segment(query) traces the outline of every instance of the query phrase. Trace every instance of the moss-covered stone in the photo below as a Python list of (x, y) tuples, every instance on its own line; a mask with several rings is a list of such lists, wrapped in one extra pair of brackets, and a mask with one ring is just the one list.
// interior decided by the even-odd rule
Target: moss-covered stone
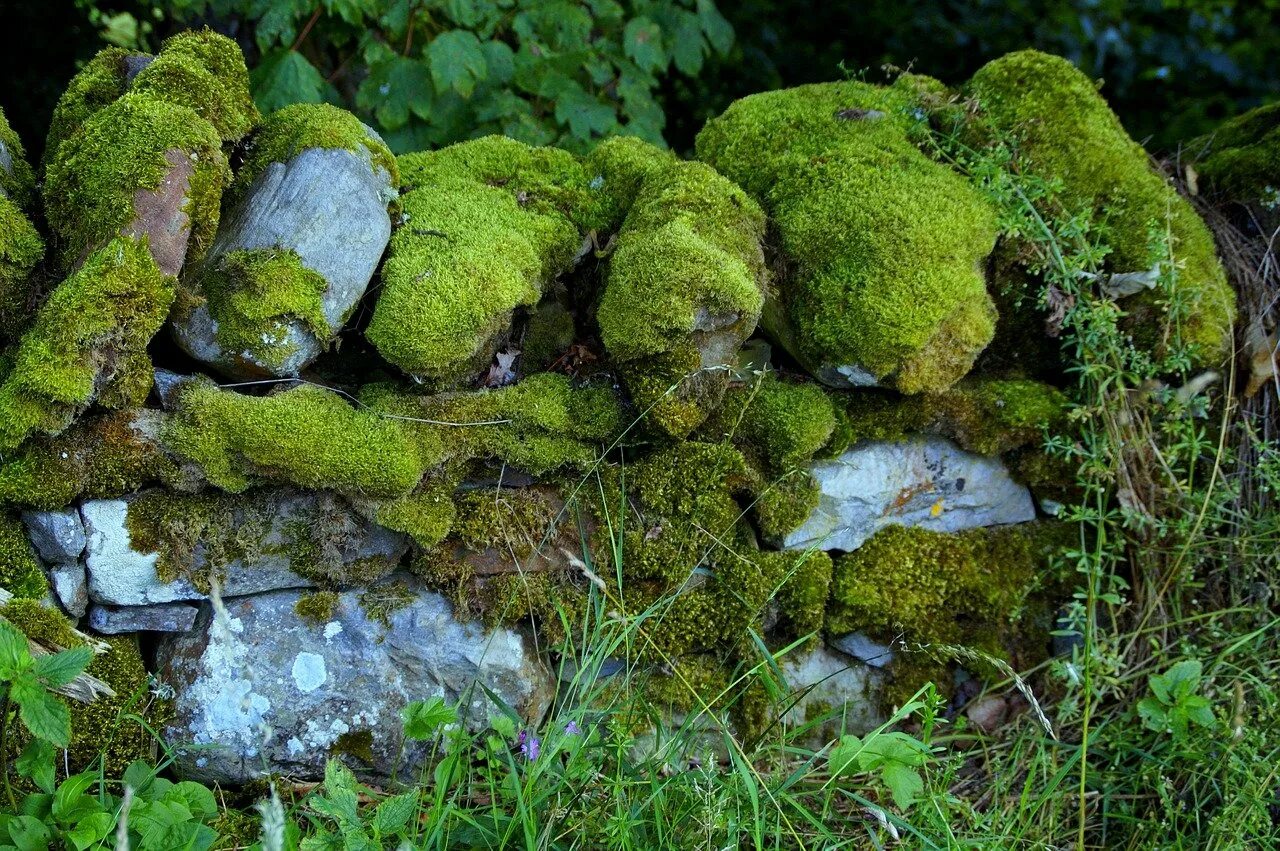
[(581, 170), (567, 153), (535, 149), (502, 137), (487, 137), (434, 152), (409, 155), (402, 159), (415, 188), (402, 197), (403, 224), (393, 236), (382, 273), (383, 287), (365, 335), (383, 357), (411, 375), (451, 384), (482, 370), (491, 359), (517, 308), (530, 308), (538, 302), (547, 286), (571, 264), (582, 240), (564, 196), (572, 197), (573, 180), (581, 181)]
[(286, 163), (304, 151), (312, 148), (347, 150), (369, 158), (372, 168), (384, 170), (388, 175), (393, 189), (400, 185), (400, 171), (394, 156), (382, 140), (350, 112), (328, 104), (293, 104), (268, 115), (244, 145), (244, 162), (237, 171), (230, 193), (233, 198), (241, 195), (271, 163)]
[[(135, 635), (104, 639), (108, 647), (106, 652), (95, 656), (86, 669), (87, 673), (105, 682), (115, 693), (115, 697), (101, 697), (89, 704), (69, 700), (72, 736), (66, 755), (69, 774), (74, 774), (94, 766), (97, 759), (105, 760), (101, 768), (108, 776), (121, 776), (130, 763), (138, 759), (151, 760), (155, 741), (147, 728), (159, 730), (172, 711), (171, 703), (150, 693), (150, 682)], [(71, 622), (59, 613), (33, 600), (14, 600), (0, 609), (0, 616), (11, 622), (30, 638), (51, 649), (67, 649), (83, 646), (84, 642), (74, 631)]]
[(153, 371), (145, 347), (164, 322), (173, 297), (173, 281), (160, 273), (145, 244), (127, 237), (116, 238), (93, 254), (80, 270), (56, 288), (19, 344), (13, 368), (0, 387), (0, 450), (12, 449), (35, 430), (53, 434), (67, 427), (85, 407), (95, 400), (111, 408), (141, 403), (149, 390)]
[(128, 87), (126, 61), (133, 57), (142, 58), (146, 54), (117, 47), (109, 47), (101, 51), (82, 68), (72, 79), (55, 106), (46, 140), (43, 161), (46, 165), (56, 159), (63, 142), (72, 137), (91, 116), (123, 95)]
[(1186, 153), (1196, 161), (1194, 167), (1207, 186), (1231, 199), (1246, 202), (1259, 202), (1272, 207), (1280, 204), (1280, 102), (1262, 106), (1224, 122), (1212, 134), (1187, 145)]
[(678, 162), (677, 158), (669, 151), (657, 147), (637, 137), (620, 136), (603, 140), (585, 158), (584, 167), (590, 179), (592, 214), (589, 224), (594, 228), (605, 230), (616, 230), (640, 192), (641, 186), (649, 176)]
[(171, 103), (189, 106), (202, 118), (215, 128), (224, 142), (235, 142), (248, 133), (260, 117), (249, 90), (249, 77), (242, 53), (233, 40), (206, 28), (200, 31), (186, 31), (173, 36), (165, 41), (160, 52), (133, 80), (130, 91), (147, 94)]
[(339, 595), (332, 591), (318, 591), (305, 594), (299, 598), (294, 607), (298, 616), (308, 623), (314, 626), (321, 626), (330, 621), (336, 610), (340, 600)]
[[(1105, 261), (1110, 272), (1143, 272), (1168, 259), (1152, 249), (1151, 231), (1169, 232), (1177, 272), (1171, 292), (1158, 297), (1147, 292), (1131, 298), (1125, 305), (1161, 329), (1167, 321), (1154, 298), (1176, 299), (1184, 304), (1181, 332), (1185, 342), (1196, 345), (1199, 363), (1216, 364), (1229, 349), (1235, 298), (1216, 255), (1212, 235), (1193, 209), (1151, 165), (1145, 151), (1130, 138), (1091, 80), (1065, 59), (1034, 51), (1018, 51), (986, 64), (968, 83), (964, 92), (981, 104), (982, 120), (1016, 139), (1019, 154), (1035, 173), (1059, 184), (1064, 202), (1095, 215), (1103, 227), (1110, 252)], [(1158, 341), (1164, 334), (1157, 330), (1150, 335)]]
[(0, 108), (0, 199), (6, 197), (20, 208), (27, 206), (34, 199), (35, 179), (32, 168), (26, 160), (25, 149), (17, 134), (10, 126), (3, 110)]
[(922, 154), (912, 141), (920, 123), (915, 92), (908, 86), (879, 87), (853, 81), (800, 87), (745, 97), (706, 125), (697, 140), (698, 155), (759, 199), (776, 227), (782, 270), (761, 324), (823, 381), (839, 384), (887, 384), (907, 393), (943, 390), (965, 374), (993, 335), (995, 311), (987, 294), (981, 265), (996, 240), (995, 213), (960, 176)]
[(43, 570), (27, 537), (22, 522), (16, 515), (0, 512), (0, 586), (16, 598), (42, 600), (49, 589)]
[(44, 255), (44, 243), (36, 229), (13, 201), (0, 196), (0, 343), (16, 338), (27, 325), (35, 306), (31, 274)]

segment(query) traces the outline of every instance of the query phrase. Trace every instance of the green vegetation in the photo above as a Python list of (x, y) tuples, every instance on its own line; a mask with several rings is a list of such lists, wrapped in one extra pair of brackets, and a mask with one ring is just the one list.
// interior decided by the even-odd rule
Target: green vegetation
[(1209, 136), (1188, 145), (1189, 153), (1195, 158), (1194, 167), (1212, 189), (1239, 201), (1257, 201), (1273, 207), (1280, 201), (1280, 103), (1272, 103), (1252, 110), (1222, 124)]
[(26, 206), (34, 199), (35, 178), (30, 165), (26, 160), (26, 152), (19, 137), (10, 126), (3, 110), (0, 108), (0, 148), (3, 152), (3, 164), (0, 164), (0, 198), (6, 197), (20, 208)]
[(217, 131), (224, 142), (235, 142), (245, 135), (261, 118), (249, 95), (248, 75), (243, 56), (237, 44), (228, 37), (206, 30), (180, 33), (165, 41), (159, 53), (132, 81), (129, 90), (180, 105), (190, 106)]
[(44, 243), (36, 229), (13, 201), (0, 196), (0, 342), (16, 338), (26, 326), (31, 315), (32, 273), (44, 255)]
[(17, 516), (0, 512), (0, 586), (17, 598), (41, 600), (49, 588), (44, 573), (33, 549), (27, 539), (24, 528)]

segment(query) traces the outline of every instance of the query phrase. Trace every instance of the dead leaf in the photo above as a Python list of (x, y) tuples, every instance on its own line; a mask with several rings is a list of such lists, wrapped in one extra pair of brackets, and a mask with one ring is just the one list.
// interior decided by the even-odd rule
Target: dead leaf
[(1249, 365), (1249, 375), (1244, 394), (1245, 398), (1250, 398), (1257, 394), (1266, 384), (1277, 380), (1277, 348), (1280, 342), (1275, 331), (1268, 335), (1259, 320), (1250, 325), (1244, 345)]

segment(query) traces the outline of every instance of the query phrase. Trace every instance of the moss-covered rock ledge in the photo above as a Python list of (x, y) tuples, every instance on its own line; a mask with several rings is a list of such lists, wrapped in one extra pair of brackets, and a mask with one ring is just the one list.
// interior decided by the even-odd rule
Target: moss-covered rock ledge
[[(0, 115), (0, 584), (15, 596), (0, 616), (54, 643), (76, 644), (72, 627), (113, 637), (91, 669), (123, 699), (151, 689), (128, 717), (111, 700), (77, 708), (69, 769), (82, 767), (86, 737), (111, 737), (112, 773), (150, 748), (140, 718), (163, 733), (187, 775), (243, 783), (271, 770), (313, 778), (333, 754), (371, 778), (425, 756), (400, 739), (399, 706), (435, 693), (462, 705), (475, 725), (497, 710), (488, 692), (535, 724), (552, 699), (551, 649), (600, 593), (622, 618), (647, 612), (638, 646), (652, 696), (677, 714), (708, 701), (744, 734), (771, 723), (760, 696), (731, 689), (734, 668), (766, 646), (792, 649), (780, 667), (793, 689), (815, 688), (781, 723), (838, 706), (850, 730), (867, 727), (928, 678), (946, 690), (954, 679), (933, 649), (961, 643), (1023, 667), (1043, 660), (1061, 592), (1053, 555), (1065, 542), (1056, 515), (1074, 480), (1044, 441), (1070, 432), (1070, 402), (1055, 367), (983, 351), (1053, 352), (1056, 340), (997, 337), (1039, 324), (1000, 292), (1019, 247), (980, 188), (938, 154), (941, 126), (968, 145), (1009, 144), (1075, 208), (1106, 222), (1109, 273), (1127, 275), (1170, 266), (1198, 361), (1214, 367), (1229, 348), (1233, 303), (1206, 226), (1124, 132), (1095, 87), (1063, 60), (1029, 52), (1001, 58), (955, 88), (911, 74), (883, 86), (847, 81), (748, 96), (705, 125), (692, 162), (633, 138), (609, 139), (584, 157), (494, 136), (398, 157), (355, 117), (331, 106), (301, 105), (259, 116), (236, 44), (207, 30), (172, 37), (154, 57), (110, 48), (87, 65), (60, 100), (38, 170)], [(1252, 192), (1265, 177), (1274, 122), (1263, 112), (1201, 145), (1204, 178), (1225, 193)], [(1144, 290), (1123, 303), (1135, 339), (1158, 348), (1169, 332), (1161, 295)], [(1156, 225), (1173, 233), (1174, 257), (1151, 257), (1147, 236)]]

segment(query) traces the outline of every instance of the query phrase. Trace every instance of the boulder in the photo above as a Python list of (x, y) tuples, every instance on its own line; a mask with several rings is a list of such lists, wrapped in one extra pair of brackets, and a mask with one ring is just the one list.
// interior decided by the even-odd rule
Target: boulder
[[(298, 778), (321, 778), (328, 755), (343, 752), (359, 772), (368, 777), (412, 776), (428, 753), (421, 743), (404, 741), (399, 713), (408, 702), (437, 696), (452, 704), (461, 702), (467, 723), (478, 729), (498, 710), (478, 684), (490, 689), (531, 724), (537, 724), (550, 704), (554, 679), (526, 638), (506, 628), (488, 632), (480, 623), (457, 621), (450, 603), (408, 575), (363, 593), (347, 592), (339, 595), (327, 618), (304, 618), (296, 612), (305, 593), (291, 589), (227, 602), (224, 616), (204, 606), (194, 631), (164, 638), (158, 650), (159, 677), (176, 690), (175, 717), (164, 732), (184, 777), (237, 784), (277, 771)], [(371, 595), (393, 605), (370, 603)]]
[(61, 564), (77, 561), (87, 545), (84, 528), (79, 512), (74, 507), (56, 511), (27, 511), (22, 513), (22, 519), (33, 546), (45, 562), (52, 564)]
[(89, 626), (98, 633), (108, 635), (138, 632), (187, 632), (194, 626), (198, 610), (196, 606), (183, 603), (173, 603), (147, 606), (133, 606), (121, 607), (94, 605), (89, 609)]
[(805, 737), (816, 745), (845, 733), (862, 734), (878, 726), (885, 720), (880, 710), (881, 696), (885, 675), (880, 669), (866, 665), (852, 657), (819, 645), (809, 650), (797, 650), (782, 660), (781, 671), (792, 693), (804, 693), (781, 718), (786, 725), (796, 727), (829, 713), (833, 716), (808, 732)]
[(785, 536), (783, 546), (789, 549), (819, 548), (846, 551), (854, 550), (886, 525), (920, 526), (933, 531), (953, 532), (971, 528), (1025, 522), (1035, 519), (1035, 508), (1029, 489), (1015, 481), (1001, 460), (966, 452), (947, 439), (922, 436), (903, 441), (870, 441), (857, 444), (833, 460), (817, 462), (810, 467), (820, 489), (819, 505), (801, 526)]
[(891, 647), (887, 645), (872, 639), (862, 632), (851, 632), (829, 640), (829, 644), (834, 648), (873, 667), (882, 668), (886, 667), (893, 662), (895, 655)]

